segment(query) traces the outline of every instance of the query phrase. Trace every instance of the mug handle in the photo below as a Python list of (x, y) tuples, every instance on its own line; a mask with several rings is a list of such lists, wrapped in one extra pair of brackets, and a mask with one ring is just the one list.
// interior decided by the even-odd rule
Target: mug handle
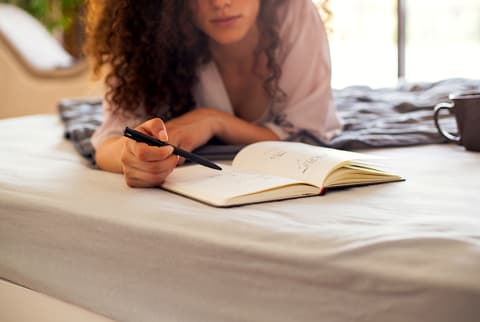
[(441, 129), (438, 118), (439, 116), (440, 111), (443, 109), (449, 110), (453, 109), (454, 105), (453, 103), (440, 103), (435, 106), (434, 111), (434, 117), (435, 125), (441, 135), (445, 138), (450, 141), (456, 142), (460, 142), (461, 139), (460, 136), (456, 136), (452, 134)]

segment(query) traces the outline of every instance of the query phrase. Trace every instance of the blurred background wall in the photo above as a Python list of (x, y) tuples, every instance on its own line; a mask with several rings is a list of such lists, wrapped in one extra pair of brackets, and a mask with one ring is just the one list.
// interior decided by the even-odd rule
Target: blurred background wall
[(103, 93), (102, 80), (94, 81), (91, 76), (89, 65), (82, 52), (85, 37), (83, 24), (84, 0), (0, 0), (0, 118), (43, 113), (57, 113), (57, 103), (63, 98), (92, 97), (100, 97)]

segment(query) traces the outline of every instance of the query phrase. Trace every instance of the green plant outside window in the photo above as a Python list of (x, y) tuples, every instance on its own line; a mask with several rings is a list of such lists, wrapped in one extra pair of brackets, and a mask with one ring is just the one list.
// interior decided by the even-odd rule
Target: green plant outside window
[(85, 0), (0, 0), (0, 3), (9, 3), (22, 8), (36, 18), (51, 31), (55, 31), (59, 30), (64, 31), (68, 29), (72, 24), (79, 10), (84, 4)]

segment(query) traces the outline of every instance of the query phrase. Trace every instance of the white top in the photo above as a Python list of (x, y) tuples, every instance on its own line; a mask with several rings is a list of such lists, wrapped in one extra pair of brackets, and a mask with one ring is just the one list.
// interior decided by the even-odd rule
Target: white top
[[(268, 127), (283, 139), (301, 129), (306, 129), (326, 143), (341, 130), (341, 124), (336, 113), (332, 98), (331, 87), (331, 66), (328, 41), (324, 26), (316, 7), (310, 0), (296, 0), (286, 2), (280, 13), (282, 22), (279, 33), (281, 45), (279, 63), (282, 69), (282, 75), (279, 81), (279, 86), (287, 95), (286, 100), (272, 104), (267, 110), (263, 118), (255, 123)], [(216, 65), (213, 61), (198, 68), (199, 83), (194, 89), (193, 94), (198, 106), (215, 108), (233, 115), (234, 110)], [(126, 118), (116, 114), (112, 116), (109, 110), (105, 108), (106, 118), (104, 123), (95, 133), (91, 141), (95, 147), (107, 137), (121, 135), (125, 126), (134, 127), (153, 116), (146, 115), (138, 118)]]

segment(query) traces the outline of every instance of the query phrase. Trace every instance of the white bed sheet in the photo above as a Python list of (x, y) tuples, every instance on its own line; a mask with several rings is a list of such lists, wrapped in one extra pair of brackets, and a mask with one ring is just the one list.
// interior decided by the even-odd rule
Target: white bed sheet
[(261, 204), (229, 209), (218, 209), (157, 189), (131, 189), (124, 184), (122, 176), (89, 169), (85, 162), (62, 137), (62, 125), (55, 115), (36, 116), (0, 120), (0, 277), (119, 321), (453, 321), (477, 321), (480, 314), (480, 153), (466, 152), (461, 146), (439, 145), (377, 150), (372, 153), (393, 157), (397, 169), (408, 181), (403, 182), (333, 191), (324, 196)]
[(0, 321), (3, 322), (116, 322), (112, 320), (63, 302), (46, 295), (34, 291), (8, 282), (4, 280), (0, 279)]

